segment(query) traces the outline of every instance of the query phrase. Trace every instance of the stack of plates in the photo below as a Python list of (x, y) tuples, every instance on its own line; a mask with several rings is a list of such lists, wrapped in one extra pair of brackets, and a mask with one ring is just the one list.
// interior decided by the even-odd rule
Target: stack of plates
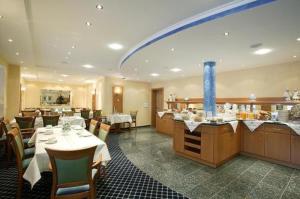
[(289, 120), (289, 111), (287, 110), (279, 110), (278, 113), (278, 121), (284, 122), (288, 122)]

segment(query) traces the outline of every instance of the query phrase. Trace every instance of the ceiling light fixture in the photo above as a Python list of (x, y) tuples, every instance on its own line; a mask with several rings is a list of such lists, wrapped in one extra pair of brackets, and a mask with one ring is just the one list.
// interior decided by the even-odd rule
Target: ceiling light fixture
[(2, 15), (0, 15), (0, 19), (3, 19), (5, 17)]
[(10, 42), (13, 42), (13, 39), (9, 38), (8, 41), (8, 42), (12, 43)]
[(155, 73), (151, 73), (150, 75), (154, 77), (160, 76), (158, 75), (160, 74)]
[(148, 63), (149, 63), (149, 60), (146, 59), (145, 62)]
[(119, 50), (123, 48), (123, 46), (121, 44), (117, 43), (112, 43), (108, 45), (108, 47), (114, 50)]
[(84, 24), (87, 24), (85, 25), (89, 27), (92, 26), (92, 23), (88, 21)]
[(64, 80), (60, 79), (57, 81), (64, 82), (62, 81)]
[(169, 49), (172, 51), (175, 51), (175, 49), (173, 48)]
[(69, 59), (68, 55), (67, 57), (66, 55), (65, 59)]
[(293, 58), (297, 58), (296, 54), (295, 56), (294, 54)]
[(96, 7), (98, 10), (102, 10), (103, 8), (103, 6), (99, 4), (97, 4)]
[(19, 56), (21, 54), (18, 52), (16, 52), (16, 56)]
[(266, 48), (262, 48), (257, 50), (253, 53), (256, 55), (264, 55), (269, 53), (272, 52), (272, 49)]
[(229, 32), (225, 32), (224, 34), (225, 36), (229, 36)]
[(179, 72), (183, 70), (179, 68), (173, 68), (169, 70), (173, 72)]
[(77, 47), (74, 45), (73, 44), (72, 49), (75, 49)]
[(71, 52), (70, 51), (66, 54), (71, 55)]
[(94, 66), (89, 64), (86, 64), (82, 65), (82, 67), (90, 69), (90, 68), (94, 68)]
[(296, 39), (298, 40), (296, 41), (300, 41), (300, 37)]
[(68, 77), (70, 75), (65, 74), (61, 74), (62, 77)]

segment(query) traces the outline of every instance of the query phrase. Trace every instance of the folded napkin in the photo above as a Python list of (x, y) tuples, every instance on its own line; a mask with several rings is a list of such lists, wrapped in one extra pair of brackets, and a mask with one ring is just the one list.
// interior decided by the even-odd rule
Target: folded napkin
[(243, 123), (248, 127), (251, 132), (254, 132), (258, 127), (264, 123), (264, 121), (256, 120), (244, 120)]
[(203, 123), (201, 122), (196, 122), (192, 120), (184, 120), (184, 122), (190, 131), (192, 132), (201, 124)]

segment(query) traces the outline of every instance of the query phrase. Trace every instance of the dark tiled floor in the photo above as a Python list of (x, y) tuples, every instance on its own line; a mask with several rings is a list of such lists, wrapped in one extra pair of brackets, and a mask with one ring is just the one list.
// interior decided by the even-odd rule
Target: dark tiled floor
[(190, 198), (210, 198), (219, 199), (232, 198), (237, 199), (241, 198), (258, 199), (268, 198), (273, 199), (279, 198), (290, 199), (300, 199), (300, 170), (293, 169), (244, 156), (240, 156), (220, 167), (215, 169), (202, 165), (188, 159), (176, 156), (172, 148), (172, 140), (170, 137), (156, 133), (154, 129), (150, 128), (139, 128), (135, 133), (134, 129), (131, 133), (127, 132), (120, 135), (119, 142), (121, 148), (129, 160), (130, 160), (139, 168), (163, 184), (184, 195)]

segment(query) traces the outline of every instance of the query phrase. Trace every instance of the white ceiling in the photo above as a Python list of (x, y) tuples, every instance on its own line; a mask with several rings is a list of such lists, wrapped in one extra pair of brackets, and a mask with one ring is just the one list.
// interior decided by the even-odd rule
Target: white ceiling
[[(292, 55), (300, 55), (300, 42), (296, 43), (296, 38), (300, 37), (299, 14), (300, 0), (280, 0), (267, 5), (210, 22), (173, 35), (145, 48), (134, 55), (124, 64), (121, 72), (118, 66), (119, 60), (125, 53), (138, 43), (153, 34), (179, 21), (224, 4), (231, 0), (209, 0), (205, 1), (193, 0), (184, 1), (180, 0), (88, 0), (0, 0), (0, 15), (5, 16), (0, 21), (0, 55), (10, 63), (18, 64), (24, 60), (22, 73), (34, 80), (55, 81), (62, 79), (66, 82), (81, 83), (88, 79), (95, 79), (101, 75), (117, 76), (121, 74), (128, 78), (143, 81), (151, 81), (174, 78), (180, 76), (192, 76), (201, 74), (202, 70), (199, 66), (203, 59), (209, 58), (218, 61), (222, 58), (222, 63), (218, 63), (218, 71), (237, 70), (245, 68), (297, 60)], [(249, 45), (262, 42), (263, 46), (273, 48), (274, 52), (265, 56), (254, 56)], [(125, 47), (119, 51), (114, 51), (108, 48), (108, 43), (119, 42)], [(178, 67), (183, 69), (183, 73), (170, 73), (169, 68)], [(90, 70), (80, 66), (84, 64), (91, 64), (96, 67)], [(97, 3), (103, 5), (104, 9), (99, 12), (96, 8)], [(162, 74), (156, 78), (148, 76), (154, 72)], [(93, 24), (90, 28), (85, 25), (86, 20)], [(231, 32), (228, 38), (223, 37), (226, 31)], [(13, 42), (9, 43), (7, 38), (13, 38)], [(68, 74), (68, 77), (62, 77), (61, 74)], [(175, 48), (174, 52), (169, 50)], [(67, 55), (70, 50), (71, 55)], [(76, 48), (72, 49), (73, 44)], [(16, 56), (17, 51), (20, 55)], [(146, 58), (149, 62), (145, 62)]]

